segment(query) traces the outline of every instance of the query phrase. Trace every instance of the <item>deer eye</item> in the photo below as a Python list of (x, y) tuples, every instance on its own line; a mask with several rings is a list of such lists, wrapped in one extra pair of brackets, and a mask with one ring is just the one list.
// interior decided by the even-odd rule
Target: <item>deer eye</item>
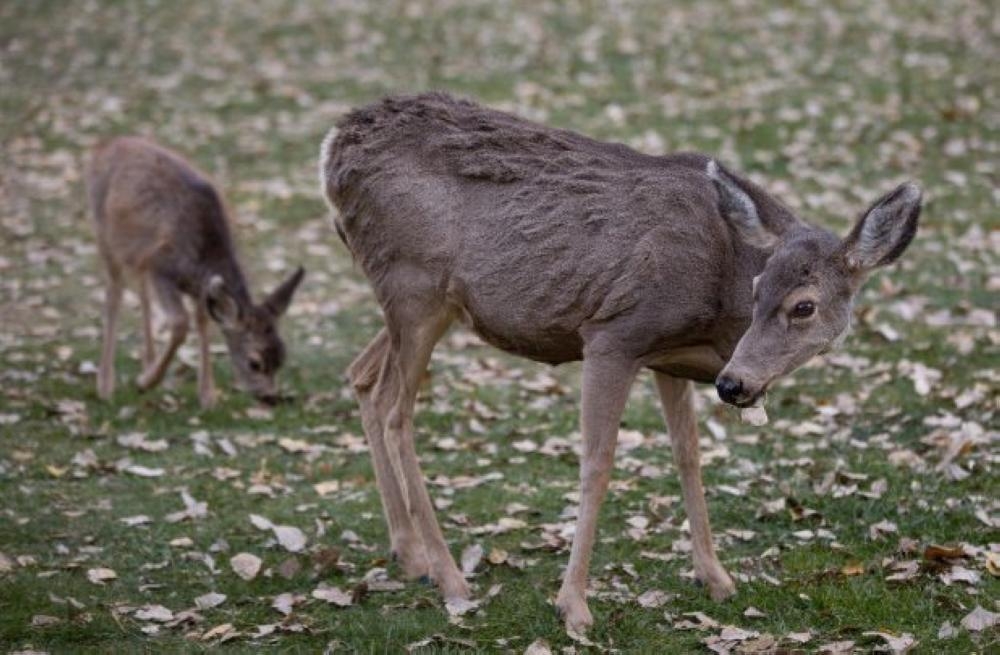
[(263, 367), (261, 361), (257, 359), (249, 359), (249, 367), (252, 372), (257, 373), (261, 372)]
[(815, 311), (815, 304), (811, 301), (801, 301), (794, 306), (791, 312), (791, 316), (794, 318), (806, 318), (812, 316)]

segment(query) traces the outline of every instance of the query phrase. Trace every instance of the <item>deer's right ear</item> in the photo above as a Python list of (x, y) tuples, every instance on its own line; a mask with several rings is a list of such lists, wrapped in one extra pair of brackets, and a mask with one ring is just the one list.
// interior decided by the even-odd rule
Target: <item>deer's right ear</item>
[(228, 290), (222, 277), (214, 274), (210, 279), (207, 286), (205, 296), (206, 307), (209, 315), (225, 329), (234, 329), (238, 326), (240, 319), (239, 307)]
[(744, 242), (754, 247), (767, 250), (771, 248), (778, 242), (778, 236), (765, 226), (758, 213), (756, 205), (748, 194), (743, 190), (735, 179), (713, 160), (709, 160), (706, 166), (706, 174), (713, 182), (718, 195), (718, 210), (722, 216)]

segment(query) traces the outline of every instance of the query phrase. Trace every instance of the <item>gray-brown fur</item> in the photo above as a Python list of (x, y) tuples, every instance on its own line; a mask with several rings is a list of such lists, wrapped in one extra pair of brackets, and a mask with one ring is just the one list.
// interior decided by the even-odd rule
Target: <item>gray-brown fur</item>
[[(581, 505), (572, 555), (557, 603), (569, 627), (582, 630), (592, 622), (585, 601), (586, 577), (598, 509), (609, 479), (618, 423), (633, 376), (643, 367), (655, 370), (691, 522), (695, 571), (716, 599), (730, 595), (735, 587), (715, 556), (701, 485), (689, 380), (718, 382), (720, 396), (736, 405), (752, 403), (772, 381), (830, 345), (847, 329), (852, 298), (871, 269), (897, 258), (914, 234), (920, 201), (919, 188), (906, 184), (871, 207), (847, 240), (805, 223), (760, 188), (701, 154), (687, 153), (657, 157), (540, 125), (440, 93), (386, 99), (348, 114), (321, 147), (320, 169), (325, 195), (338, 210), (337, 230), (370, 280), (385, 315), (386, 327), (351, 367), (350, 376), (359, 398), (395, 551), (410, 574), (431, 574), (447, 596), (465, 596), (468, 590), (441, 537), (417, 465), (412, 442), (412, 416), (417, 384), (436, 340), (455, 318), (467, 323), (487, 341), (507, 351), (551, 364), (583, 359)], [(808, 318), (800, 316), (807, 301), (816, 305)]]
[[(207, 321), (210, 317), (219, 323), (231, 355), (235, 373), (242, 384), (256, 396), (267, 401), (275, 398), (274, 375), (284, 361), (284, 346), (277, 332), (277, 319), (284, 313), (302, 277), (301, 268), (259, 305), (253, 302), (235, 249), (225, 204), (206, 177), (178, 155), (141, 138), (120, 136), (94, 149), (87, 173), (87, 184), (99, 252), (109, 278), (105, 311), (105, 343), (99, 375), (99, 394), (108, 398), (114, 386), (113, 359), (115, 325), (125, 276), (137, 281), (142, 306), (145, 347), (144, 370), (138, 381), (142, 389), (157, 385), (188, 330), (188, 317), (181, 298), (186, 295), (194, 300), (197, 326), (202, 343), (202, 363), (199, 372), (199, 391), (203, 406), (213, 404), (214, 385), (208, 360)], [(149, 316), (150, 297), (155, 297), (166, 315), (171, 339), (159, 357), (154, 355)]]

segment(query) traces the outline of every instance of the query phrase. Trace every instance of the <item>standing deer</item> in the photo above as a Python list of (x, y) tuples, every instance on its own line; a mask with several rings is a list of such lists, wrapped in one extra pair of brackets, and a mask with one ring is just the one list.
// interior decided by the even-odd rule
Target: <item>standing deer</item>
[[(278, 398), (274, 378), (284, 359), (285, 349), (277, 330), (278, 319), (285, 313), (305, 272), (300, 267), (261, 303), (254, 305), (232, 241), (226, 208), (212, 184), (180, 156), (144, 139), (121, 136), (96, 147), (86, 177), (100, 256), (107, 272), (107, 284), (103, 318), (103, 345), (97, 380), (98, 395), (105, 400), (113, 395), (116, 327), (126, 274), (136, 278), (141, 306), (144, 346), (142, 356), (143, 370), (137, 380), (140, 390), (150, 389), (161, 381), (172, 358), (188, 334), (189, 318), (182, 299), (186, 295), (195, 301), (195, 322), (200, 342), (198, 386), (200, 405), (207, 409), (215, 403), (215, 388), (209, 349), (209, 317), (218, 323), (225, 338), (237, 380), (258, 399), (271, 404)], [(166, 347), (157, 357), (151, 322), (151, 291), (165, 314), (170, 336)]]
[(349, 367), (348, 375), (358, 398), (395, 555), (409, 576), (430, 575), (446, 597), (467, 597), (469, 590), (442, 537), (414, 450), (413, 417), (417, 388), (436, 342), (456, 318), (501, 350), (553, 365), (582, 359), (580, 506), (569, 563), (555, 603), (570, 630), (583, 631), (593, 622), (586, 600), (587, 573), (599, 511), (611, 474), (620, 418), (634, 378), (643, 367), (653, 371), (665, 414), (691, 531), (694, 571), (716, 601), (732, 595), (736, 587), (715, 554), (701, 479), (692, 382), (714, 382), (723, 401), (743, 407), (754, 403), (773, 381), (834, 344), (848, 328), (853, 298), (870, 272), (897, 259), (914, 237), (921, 205), (921, 189), (908, 182), (874, 202), (845, 239), (805, 223), (759, 187), (700, 154), (644, 155), (625, 147), (550, 128), (440, 93), (390, 98), (349, 113), (322, 143), (320, 158), (321, 182), (327, 199), (339, 212), (336, 229), (371, 282), (386, 325)]

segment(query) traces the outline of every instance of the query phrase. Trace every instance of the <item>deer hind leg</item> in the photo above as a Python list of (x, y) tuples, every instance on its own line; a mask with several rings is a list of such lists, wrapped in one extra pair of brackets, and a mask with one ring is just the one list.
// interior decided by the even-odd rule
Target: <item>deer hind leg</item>
[(105, 302), (103, 310), (103, 338), (101, 358), (98, 371), (97, 388), (99, 397), (106, 400), (112, 396), (115, 383), (114, 359), (116, 346), (117, 325), (124, 288), (121, 269), (109, 261), (107, 267), (107, 286), (105, 292)]
[[(430, 573), (426, 551), (407, 510), (400, 485), (390, 461), (384, 437), (384, 423), (376, 404), (375, 392), (383, 371), (388, 366), (390, 351), (390, 339), (387, 331), (383, 328), (348, 368), (348, 376), (359, 402), (363, 427), (370, 446), (376, 478), (389, 531), (391, 548), (394, 557), (398, 559), (407, 577), (412, 578), (427, 577)], [(390, 380), (382, 381), (383, 393), (390, 397), (396, 396), (391, 387), (395, 382), (395, 376)]]
[(433, 298), (414, 298), (412, 303), (402, 303), (386, 313), (390, 345), (389, 356), (381, 371), (376, 393), (379, 412), (384, 418), (384, 438), (389, 461), (400, 487), (403, 503), (426, 552), (430, 576), (445, 598), (468, 598), (469, 588), (446, 544), (427, 490), (414, 446), (413, 415), (418, 386), (427, 366), (434, 346), (451, 322), (452, 316), (447, 307), (435, 304)]
[(138, 288), (138, 292), (140, 303), (142, 327), (143, 347), (141, 363), (144, 369), (150, 367), (154, 362), (156, 357), (155, 346), (152, 323), (152, 308), (150, 298), (150, 281), (147, 275), (142, 275), (139, 280)]
[(166, 315), (166, 319), (170, 334), (167, 345), (151, 365), (144, 368), (137, 381), (139, 388), (144, 391), (150, 389), (160, 383), (176, 351), (186, 338), (189, 328), (189, 318), (182, 299), (180, 292), (173, 283), (163, 278), (154, 278), (153, 282), (161, 307)]
[(668, 426), (675, 463), (679, 471), (685, 508), (689, 521), (692, 544), (692, 552), (695, 574), (700, 581), (708, 586), (712, 598), (718, 602), (736, 593), (734, 583), (719, 561), (715, 552), (701, 477), (700, 460), (697, 425), (693, 402), (693, 387), (691, 382), (656, 372), (656, 381)]
[(583, 446), (580, 467), (580, 505), (569, 563), (555, 604), (569, 630), (583, 632), (592, 625), (593, 619), (586, 600), (587, 577), (593, 545), (596, 535), (598, 514), (610, 480), (620, 421), (637, 368), (633, 359), (608, 357), (589, 358), (585, 355), (583, 365), (583, 376), (580, 418)]

